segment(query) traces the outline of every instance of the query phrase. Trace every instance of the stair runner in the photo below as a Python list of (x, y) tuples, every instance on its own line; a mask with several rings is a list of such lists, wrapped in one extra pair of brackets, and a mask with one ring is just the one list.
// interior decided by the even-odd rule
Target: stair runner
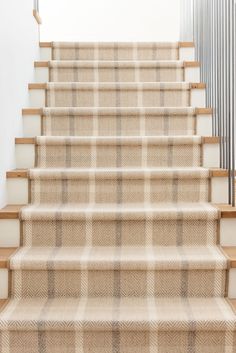
[(50, 64), (50, 79), (46, 91), (46, 106), (43, 110), (42, 127), (43, 135), (36, 138), (36, 166), (29, 171), (31, 203), (21, 211), (22, 235), (22, 248), (10, 259), (11, 279), (11, 299), (0, 315), (0, 353), (11, 353), (209, 353), (236, 352), (235, 316), (225, 297), (227, 260), (217, 247), (219, 213), (210, 203), (210, 171), (201, 166), (202, 137), (195, 135), (196, 108), (189, 106), (190, 84), (183, 82), (183, 63), (178, 60), (178, 43), (126, 43), (106, 44), (53, 43), (53, 60)]

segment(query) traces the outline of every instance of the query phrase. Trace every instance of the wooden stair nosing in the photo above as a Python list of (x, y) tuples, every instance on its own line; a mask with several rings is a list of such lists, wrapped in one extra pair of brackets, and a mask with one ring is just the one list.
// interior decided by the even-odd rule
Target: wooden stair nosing
[[(22, 115), (26, 116), (29, 115), (42, 115), (43, 113), (43, 109), (41, 108), (25, 108), (23, 109), (22, 110)], [(202, 115), (211, 116), (213, 111), (212, 108), (195, 108), (196, 114), (197, 115)]]
[[(28, 85), (28, 89), (31, 90), (45, 90), (47, 87), (47, 83), (29, 83)], [(190, 89), (204, 89), (206, 88), (206, 84), (201, 82), (199, 83), (189, 83), (190, 87)]]
[[(188, 41), (184, 42), (180, 41), (179, 43), (178, 41), (179, 48), (188, 48), (192, 47), (194, 48), (195, 46), (194, 42), (186, 42)], [(42, 48), (52, 48), (53, 42), (39, 42), (39, 46)]]
[[(15, 138), (15, 143), (18, 144), (35, 144), (35, 137), (19, 137)], [(206, 136), (202, 137), (202, 143), (205, 144), (215, 144), (219, 143), (219, 137), (215, 136)]]
[(9, 261), (11, 256), (16, 252), (18, 248), (0, 248), (0, 269), (7, 269), (9, 266)]
[(20, 212), (21, 210), (25, 205), (6, 205), (6, 206), (0, 209), (0, 219), (19, 219)]
[[(198, 61), (183, 61), (183, 67), (185, 68), (189, 68), (200, 67), (200, 62)], [(35, 61), (34, 63), (34, 67), (37, 68), (49, 68), (50, 66), (50, 61)]]

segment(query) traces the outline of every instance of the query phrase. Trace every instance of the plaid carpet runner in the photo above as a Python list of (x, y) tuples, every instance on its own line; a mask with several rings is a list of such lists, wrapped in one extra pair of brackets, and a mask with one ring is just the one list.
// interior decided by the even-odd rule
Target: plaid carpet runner
[(0, 314), (0, 353), (236, 353), (236, 317), (226, 299), (228, 261), (218, 247), (219, 212), (210, 204), (211, 172), (202, 166), (202, 137), (196, 135), (196, 108), (190, 106), (190, 84), (184, 82), (184, 64), (179, 59), (179, 45), (174, 43), (53, 43), (52, 59), (49, 63), (50, 81), (46, 87), (46, 107), (42, 107), (42, 135), (35, 138), (35, 168), (29, 170), (29, 204), (21, 210), (21, 248), (11, 258), (10, 300)]

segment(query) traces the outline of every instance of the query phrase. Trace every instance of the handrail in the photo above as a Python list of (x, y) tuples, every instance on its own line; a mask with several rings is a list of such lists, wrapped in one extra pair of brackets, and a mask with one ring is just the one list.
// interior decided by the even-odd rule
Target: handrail
[(220, 137), (220, 167), (228, 170), (228, 191), (229, 197), (227, 201), (235, 207), (235, 115), (236, 111), (235, 106), (236, 90), (235, 75), (236, 55), (235, 51), (236, 45), (235, 41), (236, 17), (236, 5), (235, 0), (181, 0), (181, 7), (180, 11), (181, 15), (180, 36), (181, 41), (191, 40), (195, 42), (196, 52), (196, 60), (201, 62), (201, 81), (207, 84), (206, 96), (207, 106), (213, 108), (213, 135)]
[(39, 13), (39, 0), (33, 0), (33, 15), (35, 18), (38, 24), (41, 24), (42, 23)]
[(34, 0), (34, 10), (38, 12), (39, 14), (39, 0)]

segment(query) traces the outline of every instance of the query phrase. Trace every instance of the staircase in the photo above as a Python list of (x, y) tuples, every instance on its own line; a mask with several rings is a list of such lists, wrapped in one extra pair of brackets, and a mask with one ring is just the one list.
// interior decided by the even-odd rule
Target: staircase
[(213, 204), (225, 202), (225, 174), (216, 169), (219, 165), (219, 140), (211, 135), (211, 110), (205, 108), (205, 85), (199, 82), (199, 64), (193, 61), (193, 48), (191, 43), (41, 43), (43, 61), (35, 63), (36, 82), (29, 85), (31, 107), (24, 111), (24, 138), (16, 140), (17, 170), (9, 174), (9, 189), (11, 203), (28, 204), (20, 210), (21, 246), (9, 259), (10, 282), (10, 299), (0, 314), (0, 353), (7, 353), (227, 353), (236, 352), (236, 316), (227, 298), (229, 260), (219, 245), (219, 228), (221, 213)]

